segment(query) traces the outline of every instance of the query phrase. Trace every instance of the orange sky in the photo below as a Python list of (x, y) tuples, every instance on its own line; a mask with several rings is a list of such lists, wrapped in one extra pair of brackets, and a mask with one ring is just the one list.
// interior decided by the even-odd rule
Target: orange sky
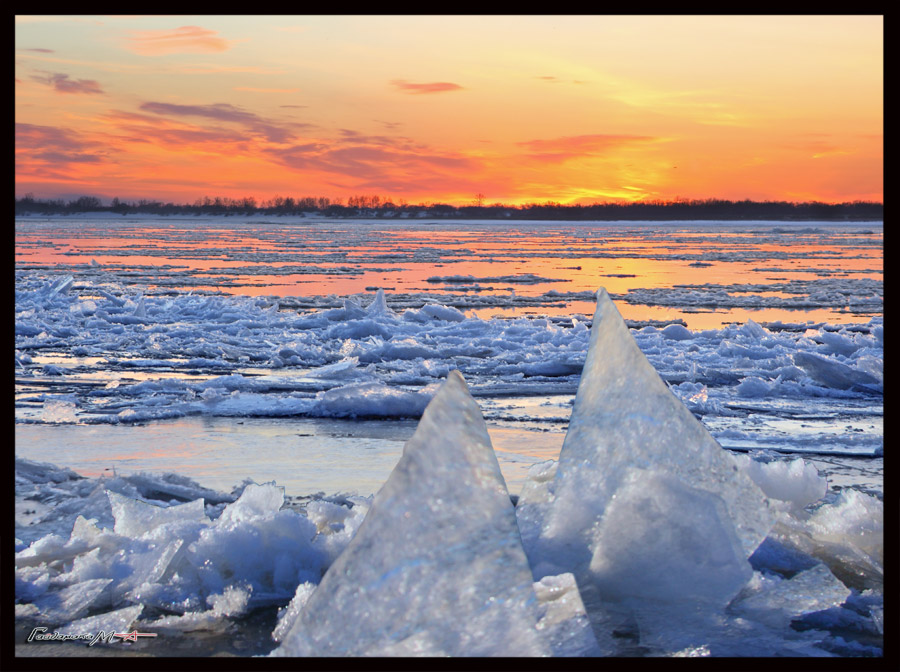
[(16, 17), (16, 194), (50, 198), (84, 195), (186, 202), (205, 196), (325, 196), (345, 199), (354, 194), (376, 194), (396, 201), (470, 203), (480, 191), (489, 203), (632, 201), (681, 197), (834, 202), (883, 199), (883, 16), (50, 16)]

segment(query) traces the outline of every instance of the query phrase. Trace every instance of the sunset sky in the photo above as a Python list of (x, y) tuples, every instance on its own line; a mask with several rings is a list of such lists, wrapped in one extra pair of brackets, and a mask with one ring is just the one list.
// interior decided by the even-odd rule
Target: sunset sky
[(481, 192), (488, 203), (633, 201), (682, 197), (833, 202), (883, 199), (883, 16), (16, 16), (16, 194), (65, 199), (82, 195), (189, 202), (205, 196), (324, 196), (344, 199), (355, 194), (376, 194), (396, 201), (468, 204)]

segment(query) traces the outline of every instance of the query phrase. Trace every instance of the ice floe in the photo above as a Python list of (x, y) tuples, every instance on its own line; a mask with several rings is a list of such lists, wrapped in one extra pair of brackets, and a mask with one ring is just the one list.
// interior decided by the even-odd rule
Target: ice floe
[[(586, 363), (556, 473), (544, 496), (532, 502), (524, 492), (516, 509), (537, 578), (545, 573), (574, 572), (579, 579), (595, 583), (602, 594), (626, 597), (648, 578), (635, 564), (636, 556), (649, 565), (683, 555), (674, 544), (693, 535), (696, 541), (683, 551), (715, 548), (724, 555), (715, 559), (723, 582), (716, 587), (714, 567), (688, 562), (696, 573), (675, 572), (669, 589), (647, 587), (661, 599), (688, 599), (691, 594), (727, 603), (750, 575), (746, 559), (763, 539), (772, 523), (765, 496), (667, 387), (635, 343), (609, 297), (601, 289)], [(632, 534), (642, 536), (631, 539), (634, 548), (621, 541)], [(633, 585), (625, 579), (630, 573), (638, 581)]]

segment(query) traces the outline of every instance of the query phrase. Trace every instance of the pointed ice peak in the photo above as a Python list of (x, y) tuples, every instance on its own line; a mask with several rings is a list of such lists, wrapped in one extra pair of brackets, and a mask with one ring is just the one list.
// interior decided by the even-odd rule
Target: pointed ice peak
[(599, 598), (627, 599), (647, 567), (631, 560), (647, 554), (659, 559), (668, 556), (688, 558), (677, 571), (694, 573), (682, 581), (671, 581), (664, 586), (668, 599), (693, 599), (693, 585), (709, 584), (709, 591), (696, 599), (726, 603), (750, 569), (746, 559), (766, 536), (773, 520), (763, 493), (665, 384), (638, 346), (605, 289), (599, 289), (587, 356), (555, 477), (533, 503), (524, 489), (517, 511), (536, 578), (543, 572), (575, 572), (586, 602)]
[[(458, 454), (472, 464), (479, 464), (489, 472), (486, 482), (506, 488), (480, 409), (470, 393), (467, 384), (459, 371), (454, 369), (448, 375), (425, 410), (413, 436), (404, 446), (403, 456), (413, 452), (427, 452), (429, 456), (439, 460)], [(464, 429), (465, 441), (459, 441), (458, 433), (447, 430), (458, 425)], [(437, 441), (446, 444), (446, 450), (437, 449)]]
[(604, 287), (597, 291), (597, 302), (586, 360), (561, 454), (558, 474), (565, 478), (576, 464), (588, 459), (602, 475), (602, 483), (609, 496), (613, 493), (629, 467), (657, 467), (697, 488), (714, 493), (723, 498), (745, 552), (749, 556), (768, 533), (772, 520), (764, 494), (737, 466), (733, 457), (719, 445), (702, 424), (671, 391), (641, 351)]
[(350, 298), (344, 298), (343, 303), (344, 319), (358, 319), (364, 317), (366, 314), (366, 310), (361, 307), (357, 302)]
[(514, 512), (481, 414), (461, 375), (453, 370), (426, 409), (418, 427), (349, 545), (327, 571), (273, 656), (315, 655), (505, 655), (524, 656), (549, 654), (549, 646), (536, 628), (540, 615)]
[(392, 309), (387, 306), (384, 290), (379, 288), (373, 301), (366, 309), (366, 313), (371, 317), (378, 316), (392, 318), (396, 319), (396, 315)]

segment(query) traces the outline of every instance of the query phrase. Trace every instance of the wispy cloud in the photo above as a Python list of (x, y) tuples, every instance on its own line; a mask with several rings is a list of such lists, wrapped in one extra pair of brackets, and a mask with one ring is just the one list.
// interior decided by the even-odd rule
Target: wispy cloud
[(67, 169), (77, 164), (94, 164), (104, 161), (104, 151), (98, 143), (84, 139), (82, 135), (64, 128), (38, 125), (18, 122), (15, 126), (15, 149), (17, 166), (15, 170), (35, 174), (50, 172), (57, 176), (64, 176)]
[(114, 110), (100, 118), (111, 125), (120, 140), (142, 143), (150, 142), (159, 145), (170, 145), (182, 149), (194, 145), (203, 146), (204, 151), (210, 151), (233, 155), (238, 150), (247, 150), (248, 137), (242, 131), (226, 129), (219, 127), (204, 127), (142, 114)]
[(83, 140), (78, 133), (62, 128), (18, 122), (15, 124), (16, 140), (16, 149), (47, 149), (60, 150), (73, 153), (78, 152), (83, 153), (90, 149), (92, 143)]
[(291, 122), (287, 123), (268, 120), (256, 114), (226, 103), (218, 103), (203, 105), (186, 105), (158, 102), (148, 102), (140, 105), (141, 110), (159, 115), (180, 117), (187, 116), (208, 118), (222, 122), (238, 124), (249, 131), (263, 135), (268, 140), (272, 142), (288, 142), (292, 140), (297, 130), (310, 127), (310, 125)]
[(623, 146), (651, 142), (659, 139), (649, 136), (618, 134), (586, 134), (588, 135), (569, 136), (552, 139), (538, 139), (516, 143), (530, 150), (530, 157), (538, 160), (550, 162), (560, 162), (579, 157), (602, 155), (612, 150)]
[(184, 26), (171, 30), (153, 30), (131, 31), (131, 36), (127, 38), (126, 46), (134, 52), (145, 55), (153, 55), (175, 53), (210, 52), (219, 52), (228, 50), (232, 46), (232, 42), (219, 36), (216, 31), (196, 26)]
[(458, 90), (462, 90), (464, 88), (456, 83), (448, 82), (439, 82), (417, 83), (409, 82), (405, 80), (396, 79), (391, 81), (391, 84), (401, 91), (411, 94), (426, 94), (439, 93)]
[(39, 53), (55, 53), (55, 50), (50, 49), (46, 48), (20, 48), (19, 51), (25, 51)]
[(58, 93), (75, 94), (103, 94), (104, 92), (97, 81), (85, 79), (70, 79), (69, 74), (47, 72), (42, 75), (33, 75), (31, 79), (48, 85), (54, 88)]
[(437, 183), (440, 179), (453, 179), (457, 176), (470, 174), (481, 166), (478, 162), (462, 154), (437, 151), (404, 138), (391, 138), (368, 135), (343, 128), (338, 139), (328, 139), (269, 150), (265, 152), (276, 162), (299, 171), (325, 172), (341, 175), (372, 187), (393, 188), (401, 182), (410, 183), (425, 180)]
[(379, 135), (364, 134), (352, 129), (339, 129), (342, 142), (358, 144), (398, 147), (404, 148), (412, 151), (425, 148), (421, 145), (415, 144), (408, 138), (404, 137), (395, 137)]

